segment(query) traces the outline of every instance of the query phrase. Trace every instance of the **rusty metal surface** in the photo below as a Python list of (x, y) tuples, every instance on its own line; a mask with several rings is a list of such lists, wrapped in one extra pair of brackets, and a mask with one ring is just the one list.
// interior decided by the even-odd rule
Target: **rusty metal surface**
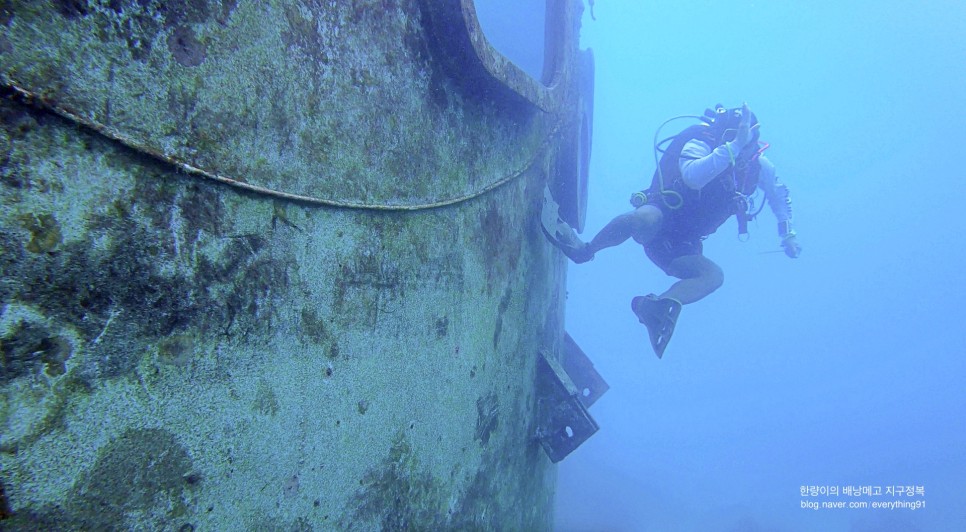
[(538, 410), (540, 421), (537, 431), (537, 438), (550, 460), (555, 463), (561, 461), (600, 429), (596, 422), (590, 415), (581, 400), (579, 391), (560, 364), (553, 357), (541, 352), (538, 358), (537, 375)]
[[(534, 377), (539, 361), (518, 354), (558, 349), (562, 338), (566, 265), (535, 232), (541, 190), (560, 178), (565, 136), (573, 139), (578, 86), (573, 70), (576, 60), (579, 1), (549, 1), (547, 85), (525, 75), (487, 46), (468, 2), (453, 0), (302, 2), (294, 0), (154, 2), (48, 1), (3, 3), (0, 13), (0, 72), (8, 89), (1, 93), (0, 256), (8, 277), (0, 287), (0, 337), (10, 369), (0, 385), (7, 401), (0, 415), (0, 483), (12, 521), (39, 528), (226, 529), (389, 528), (541, 530), (550, 528), (554, 472), (534, 438), (538, 421)], [(543, 429), (563, 449), (596, 429), (569, 384), (563, 389), (573, 403)], [(372, 212), (380, 207), (424, 204), (434, 207), (414, 212)], [(221, 175), (250, 186), (242, 192), (210, 177)], [(440, 199), (471, 196), (475, 199), (439, 207)], [(291, 201), (311, 196), (331, 203)]]
[(468, 84), (487, 90), (508, 90), (546, 113), (566, 113), (574, 92), (573, 81), (569, 73), (573, 71), (579, 31), (579, 20), (583, 4), (569, 0), (547, 0), (545, 59), (543, 80), (537, 80), (527, 74), (490, 45), (480, 25), (473, 0), (453, 0), (441, 2), (423, 0), (424, 10), (428, 15), (438, 39), (446, 41), (447, 61)]
[[(165, 8), (154, 3), (119, 3), (69, 2), (13, 3), (0, 26), (0, 77), (5, 85), (15, 85), (85, 119), (85, 123), (148, 152), (255, 187), (351, 205), (430, 204), (464, 195), (517, 174), (546, 153), (545, 143), (559, 116), (538, 116), (538, 110), (499, 80), (481, 86), (477, 95), (459, 80), (491, 77), (479, 61), (465, 61), (448, 68), (438, 60), (454, 47), (473, 50), (458, 0), (428, 2), (417, 0), (390, 3), (378, 10), (363, 0), (335, 4), (276, 1), (243, 3), (198, 0)], [(430, 26), (435, 11), (460, 13), (458, 24)], [(464, 45), (447, 37), (463, 33)]]

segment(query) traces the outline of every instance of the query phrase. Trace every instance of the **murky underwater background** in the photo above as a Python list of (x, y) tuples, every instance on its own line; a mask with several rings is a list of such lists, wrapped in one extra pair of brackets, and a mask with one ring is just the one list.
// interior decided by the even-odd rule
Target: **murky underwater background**
[[(585, 12), (581, 40), (595, 52), (597, 70), (593, 153), (586, 239), (628, 206), (627, 197), (648, 184), (654, 165), (650, 144), (657, 125), (674, 115), (697, 114), (716, 103), (736, 107), (746, 100), (762, 122), (762, 139), (772, 144), (767, 153), (791, 191), (803, 256), (794, 262), (779, 252), (774, 219), (767, 211), (751, 226), (751, 241), (740, 243), (732, 220), (705, 242), (705, 253), (725, 269), (726, 284), (709, 298), (685, 308), (664, 360), (657, 360), (629, 307), (631, 296), (664, 290), (672, 282), (631, 243), (600, 253), (592, 263), (570, 267), (567, 328), (612, 386), (592, 412), (602, 430), (562, 463), (557, 498), (558, 530), (915, 531), (966, 530), (965, 471), (966, 345), (964, 338), (963, 202), (966, 198), (961, 150), (965, 140), (966, 5), (955, 2), (708, 1), (674, 2), (596, 0), (593, 13)], [(539, 72), (539, 33), (520, 22), (542, 16), (543, 2), (478, 1), (481, 23), (494, 45), (531, 72)], [(865, 509), (821, 508), (822, 502), (867, 503)], [(897, 501), (905, 508), (873, 508), (871, 504)], [(880, 495), (845, 495), (854, 486)], [(681, 120), (664, 131), (668, 134), (689, 124)]]

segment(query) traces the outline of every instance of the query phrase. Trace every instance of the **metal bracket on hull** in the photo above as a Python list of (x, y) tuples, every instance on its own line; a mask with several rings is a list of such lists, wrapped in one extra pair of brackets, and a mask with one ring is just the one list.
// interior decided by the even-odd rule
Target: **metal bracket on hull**
[(580, 393), (562, 367), (557, 361), (541, 352), (538, 362), (537, 386), (540, 421), (537, 431), (537, 437), (551, 461), (557, 463), (578, 447), (600, 428), (584, 407), (580, 399)]
[(575, 342), (570, 335), (565, 332), (564, 337), (562, 365), (565, 371), (569, 375), (579, 392), (579, 399), (586, 408), (590, 408), (609, 388), (608, 384), (596, 370), (592, 362)]
[[(557, 463), (568, 455), (597, 431), (599, 426), (586, 409), (607, 390), (608, 386), (594, 369), (592, 364), (569, 336), (565, 334), (564, 365), (545, 352), (541, 352), (538, 360), (537, 377), (538, 409), (540, 422), (537, 431), (537, 437), (551, 461)], [(579, 387), (574, 383), (573, 374), (583, 384)], [(566, 370), (566, 366), (573, 368), (575, 373), (571, 374)]]

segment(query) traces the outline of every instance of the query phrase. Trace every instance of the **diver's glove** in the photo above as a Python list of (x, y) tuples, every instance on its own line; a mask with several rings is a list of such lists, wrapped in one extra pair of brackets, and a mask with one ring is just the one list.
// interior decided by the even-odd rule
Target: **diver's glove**
[(791, 258), (798, 258), (802, 249), (797, 239), (797, 234), (793, 231), (789, 231), (782, 239), (781, 244), (786, 255)]
[(753, 136), (751, 129), (751, 113), (746, 103), (742, 107), (742, 115), (740, 119), (736, 134), (736, 138), (728, 143), (728, 148), (731, 153), (733, 158), (752, 140)]

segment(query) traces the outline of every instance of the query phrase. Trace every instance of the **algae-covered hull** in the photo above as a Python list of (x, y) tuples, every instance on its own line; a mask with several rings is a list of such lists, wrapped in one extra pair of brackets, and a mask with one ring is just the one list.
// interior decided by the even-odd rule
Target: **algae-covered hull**
[(548, 61), (544, 84), (526, 76), (485, 44), (469, 0), (309, 1), (76, 1), (0, 2), (0, 116), (0, 268), (0, 484), (3, 490), (0, 527), (82, 529), (549, 529), (554, 470), (535, 438), (538, 421), (534, 383), (538, 352), (556, 353), (563, 335), (564, 264), (539, 231), (539, 213), (545, 185), (565, 189), (578, 173), (572, 148), (580, 139), (576, 37), (580, 6), (568, 1), (548, 1)]

